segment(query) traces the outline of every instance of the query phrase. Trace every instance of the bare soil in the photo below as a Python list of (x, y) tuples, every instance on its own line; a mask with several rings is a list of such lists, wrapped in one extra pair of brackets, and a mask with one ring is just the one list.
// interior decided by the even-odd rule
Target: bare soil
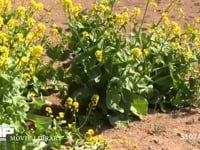
[[(161, 113), (157, 112), (148, 114), (144, 116), (143, 120), (137, 121), (132, 121), (127, 127), (123, 128), (106, 128), (100, 133), (107, 139), (111, 146), (111, 150), (131, 150), (135, 149), (142, 150), (200, 150), (200, 108), (195, 108), (190, 111), (184, 110), (174, 111), (170, 113)], [(182, 7), (184, 11), (184, 18), (180, 19), (176, 10), (172, 10), (169, 15), (171, 19), (180, 23), (182, 27), (185, 22), (192, 22), (195, 15), (196, 16), (200, 17), (200, 0), (180, 0), (176, 8)], [(50, 9), (52, 13), (49, 17), (52, 17), (57, 24), (63, 25), (66, 19), (59, 4), (53, 0), (38, 0), (45, 4), (45, 9)], [(157, 22), (160, 15), (170, 0), (156, 0), (159, 4), (156, 13), (150, 8), (148, 9), (147, 14), (145, 21), (147, 22), (152, 21)], [(125, 6), (131, 10), (135, 7), (141, 7), (142, 13), (144, 12), (146, 0), (122, 0), (115, 8), (117, 11), (122, 9)], [(79, 2), (85, 7), (90, 7), (94, 0), (74, 0), (74, 2)], [(61, 100), (53, 95), (47, 98), (55, 104), (59, 104)]]

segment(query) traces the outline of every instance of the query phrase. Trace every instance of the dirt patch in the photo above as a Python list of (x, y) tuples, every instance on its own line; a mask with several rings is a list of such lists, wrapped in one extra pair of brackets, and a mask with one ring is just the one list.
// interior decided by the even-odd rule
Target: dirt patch
[(121, 150), (132, 150), (136, 149), (141, 150), (194, 150), (200, 150), (200, 109), (196, 108), (189, 112), (185, 111), (178, 111), (167, 114), (165, 113), (155, 113), (144, 116), (143, 120), (139, 121), (135, 121), (131, 122), (127, 128), (119, 128), (107, 129), (100, 134), (105, 136), (111, 144), (111, 149), (116, 150), (114, 149)]

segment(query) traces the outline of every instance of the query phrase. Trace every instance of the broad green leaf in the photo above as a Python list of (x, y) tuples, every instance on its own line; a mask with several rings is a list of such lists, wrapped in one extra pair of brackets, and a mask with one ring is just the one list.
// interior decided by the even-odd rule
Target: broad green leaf
[(39, 130), (41, 129), (45, 130), (43, 129), (48, 129), (52, 122), (52, 119), (49, 117), (39, 115), (33, 114), (28, 114), (27, 117), (29, 119), (33, 121), (34, 121), (36, 128), (39, 128)]
[(148, 111), (148, 104), (147, 100), (143, 97), (139, 95), (134, 95), (131, 105), (130, 110), (131, 112), (141, 118), (142, 118), (142, 115), (146, 114)]
[(119, 111), (119, 112), (124, 113), (124, 109), (122, 108), (120, 104), (121, 102), (121, 96), (115, 89), (111, 89), (107, 91), (106, 102), (106, 106), (107, 104), (108, 109)]

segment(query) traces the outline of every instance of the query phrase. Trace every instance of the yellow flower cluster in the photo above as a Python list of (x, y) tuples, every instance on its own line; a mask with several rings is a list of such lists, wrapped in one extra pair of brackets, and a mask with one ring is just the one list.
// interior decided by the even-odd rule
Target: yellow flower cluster
[(93, 14), (98, 14), (101, 13), (99, 14), (109, 13), (111, 10), (109, 6), (108, 7), (108, 2), (103, 1), (101, 2), (101, 1), (94, 4), (93, 5), (91, 10), (91, 14), (95, 15)]
[(19, 6), (17, 9), (17, 13), (19, 17), (24, 18), (25, 16), (26, 8), (23, 6)]
[(30, 0), (30, 4), (33, 9), (38, 10), (42, 9), (43, 7), (43, 3), (39, 2), (38, 3), (34, 0)]
[(36, 26), (35, 30), (33, 32), (33, 36), (37, 35), (38, 38), (40, 38), (44, 35), (46, 28), (45, 24), (41, 23), (38, 23)]
[(180, 35), (181, 31), (181, 27), (179, 26), (177, 22), (173, 21), (172, 21), (170, 25), (171, 27), (171, 32), (175, 35)]
[(136, 56), (136, 58), (141, 56), (142, 54), (142, 50), (139, 48), (134, 48), (133, 47), (132, 52), (134, 56), (135, 58)]
[(94, 130), (92, 129), (88, 129), (86, 133), (86, 137), (87, 137), (85, 144), (90, 145), (94, 145), (98, 143), (100, 143), (104, 145), (106, 145), (106, 149), (109, 149), (109, 145), (108, 147), (106, 140), (103, 136), (99, 135), (100, 136), (94, 136)]
[(182, 18), (184, 18), (184, 13), (182, 8), (178, 8), (179, 17)]
[(79, 104), (76, 100), (75, 102), (71, 97), (68, 97), (65, 102), (64, 107), (69, 109), (74, 113), (78, 112), (79, 110)]
[(88, 129), (87, 133), (86, 131), (86, 136), (90, 138), (93, 136), (94, 136), (94, 130), (92, 129)]
[(79, 13), (82, 8), (81, 4), (79, 3), (73, 4), (72, 0), (60, 0), (61, 6), (62, 4), (63, 9), (66, 13), (68, 15), (72, 18), (71, 19), (74, 17), (78, 16)]
[(59, 112), (57, 117), (55, 118), (58, 119), (63, 119), (65, 115), (65, 113), (63, 112)]
[(94, 94), (91, 98), (91, 100), (89, 104), (89, 108), (92, 109), (96, 109), (94, 108), (98, 105), (99, 99), (99, 95), (98, 94)]
[(30, 47), (29, 50), (30, 54), (37, 59), (39, 59), (41, 56), (43, 51), (43, 47), (40, 45), (35, 45), (37, 46)]
[(11, 1), (9, 0), (0, 0), (0, 14), (2, 14), (10, 12), (11, 8)]
[(103, 61), (103, 51), (101, 50), (97, 50), (95, 53), (95, 55), (98, 61), (101, 62)]
[(0, 14), (0, 29), (1, 27), (0, 36), (0, 46), (1, 44), (0, 53), (0, 71), (5, 73), (9, 70), (11, 66), (15, 65), (15, 69), (21, 70), (20, 71), (17, 77), (21, 77), (27, 80), (29, 82), (35, 72), (35, 68), (43, 52), (43, 46), (41, 45), (36, 45), (36, 43), (39, 44), (39, 43), (44, 35), (46, 27), (43, 23), (39, 23), (35, 25), (36, 21), (33, 17), (35, 12), (36, 12), (43, 7), (43, 3), (37, 3), (33, 0), (29, 1), (30, 7), (26, 8), (25, 6), (18, 6), (12, 9), (11, 0), (0, 0), (0, 9), (2, 16)]
[(2, 67), (6, 67), (6, 66), (8, 63), (8, 57), (9, 51), (8, 47), (4, 46), (0, 46), (0, 72), (1, 74), (1, 69)]
[(89, 38), (89, 33), (87, 31), (83, 31), (82, 33), (83, 37), (87, 38), (88, 36)]
[(136, 7), (134, 8), (132, 13), (134, 13), (132, 14), (136, 16), (140, 15), (141, 11), (142, 10), (138, 7)]
[(48, 106), (45, 108), (46, 114), (48, 116), (49, 116), (53, 114), (52, 108)]
[(116, 16), (116, 21), (115, 21), (117, 25), (121, 26), (127, 23), (129, 20), (130, 19), (129, 16), (128, 12), (124, 11), (124, 12), (116, 14), (115, 18)]

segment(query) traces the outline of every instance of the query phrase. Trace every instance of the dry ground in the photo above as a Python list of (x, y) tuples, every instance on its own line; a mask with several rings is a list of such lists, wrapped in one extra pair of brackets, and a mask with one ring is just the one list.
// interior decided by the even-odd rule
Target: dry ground
[[(190, 112), (184, 111), (172, 112), (167, 114), (165, 113), (152, 113), (145, 116), (142, 121), (135, 121), (131, 122), (129, 126), (125, 128), (115, 129), (117, 128), (103, 130), (100, 134), (104, 135), (105, 137), (110, 143), (113, 150), (130, 150), (134, 149), (143, 150), (200, 150), (200, 108), (196, 108)], [(182, 19), (178, 19), (177, 11), (171, 11), (170, 18), (179, 22), (183, 26), (184, 22), (191, 22), (194, 16), (200, 16), (200, 0), (180, 0), (177, 7), (182, 7), (186, 16)], [(61, 25), (65, 22), (65, 18), (63, 14), (60, 6), (53, 0), (38, 0), (45, 4), (45, 8), (51, 9), (52, 13), (50, 17), (54, 18), (55, 22)], [(130, 10), (137, 6), (142, 8), (144, 11), (146, 0), (122, 0), (114, 9), (119, 10), (125, 6), (129, 8)], [(147, 14), (146, 21), (157, 21), (159, 15), (163, 9), (170, 0), (155, 0), (159, 3), (157, 12), (155, 13), (149, 8)], [(85, 7), (89, 7), (94, 0), (74, 0), (74, 2), (80, 2)], [(48, 98), (55, 103), (59, 103), (60, 100), (53, 97)], [(20, 0), (16, 1), (21, 2)]]

